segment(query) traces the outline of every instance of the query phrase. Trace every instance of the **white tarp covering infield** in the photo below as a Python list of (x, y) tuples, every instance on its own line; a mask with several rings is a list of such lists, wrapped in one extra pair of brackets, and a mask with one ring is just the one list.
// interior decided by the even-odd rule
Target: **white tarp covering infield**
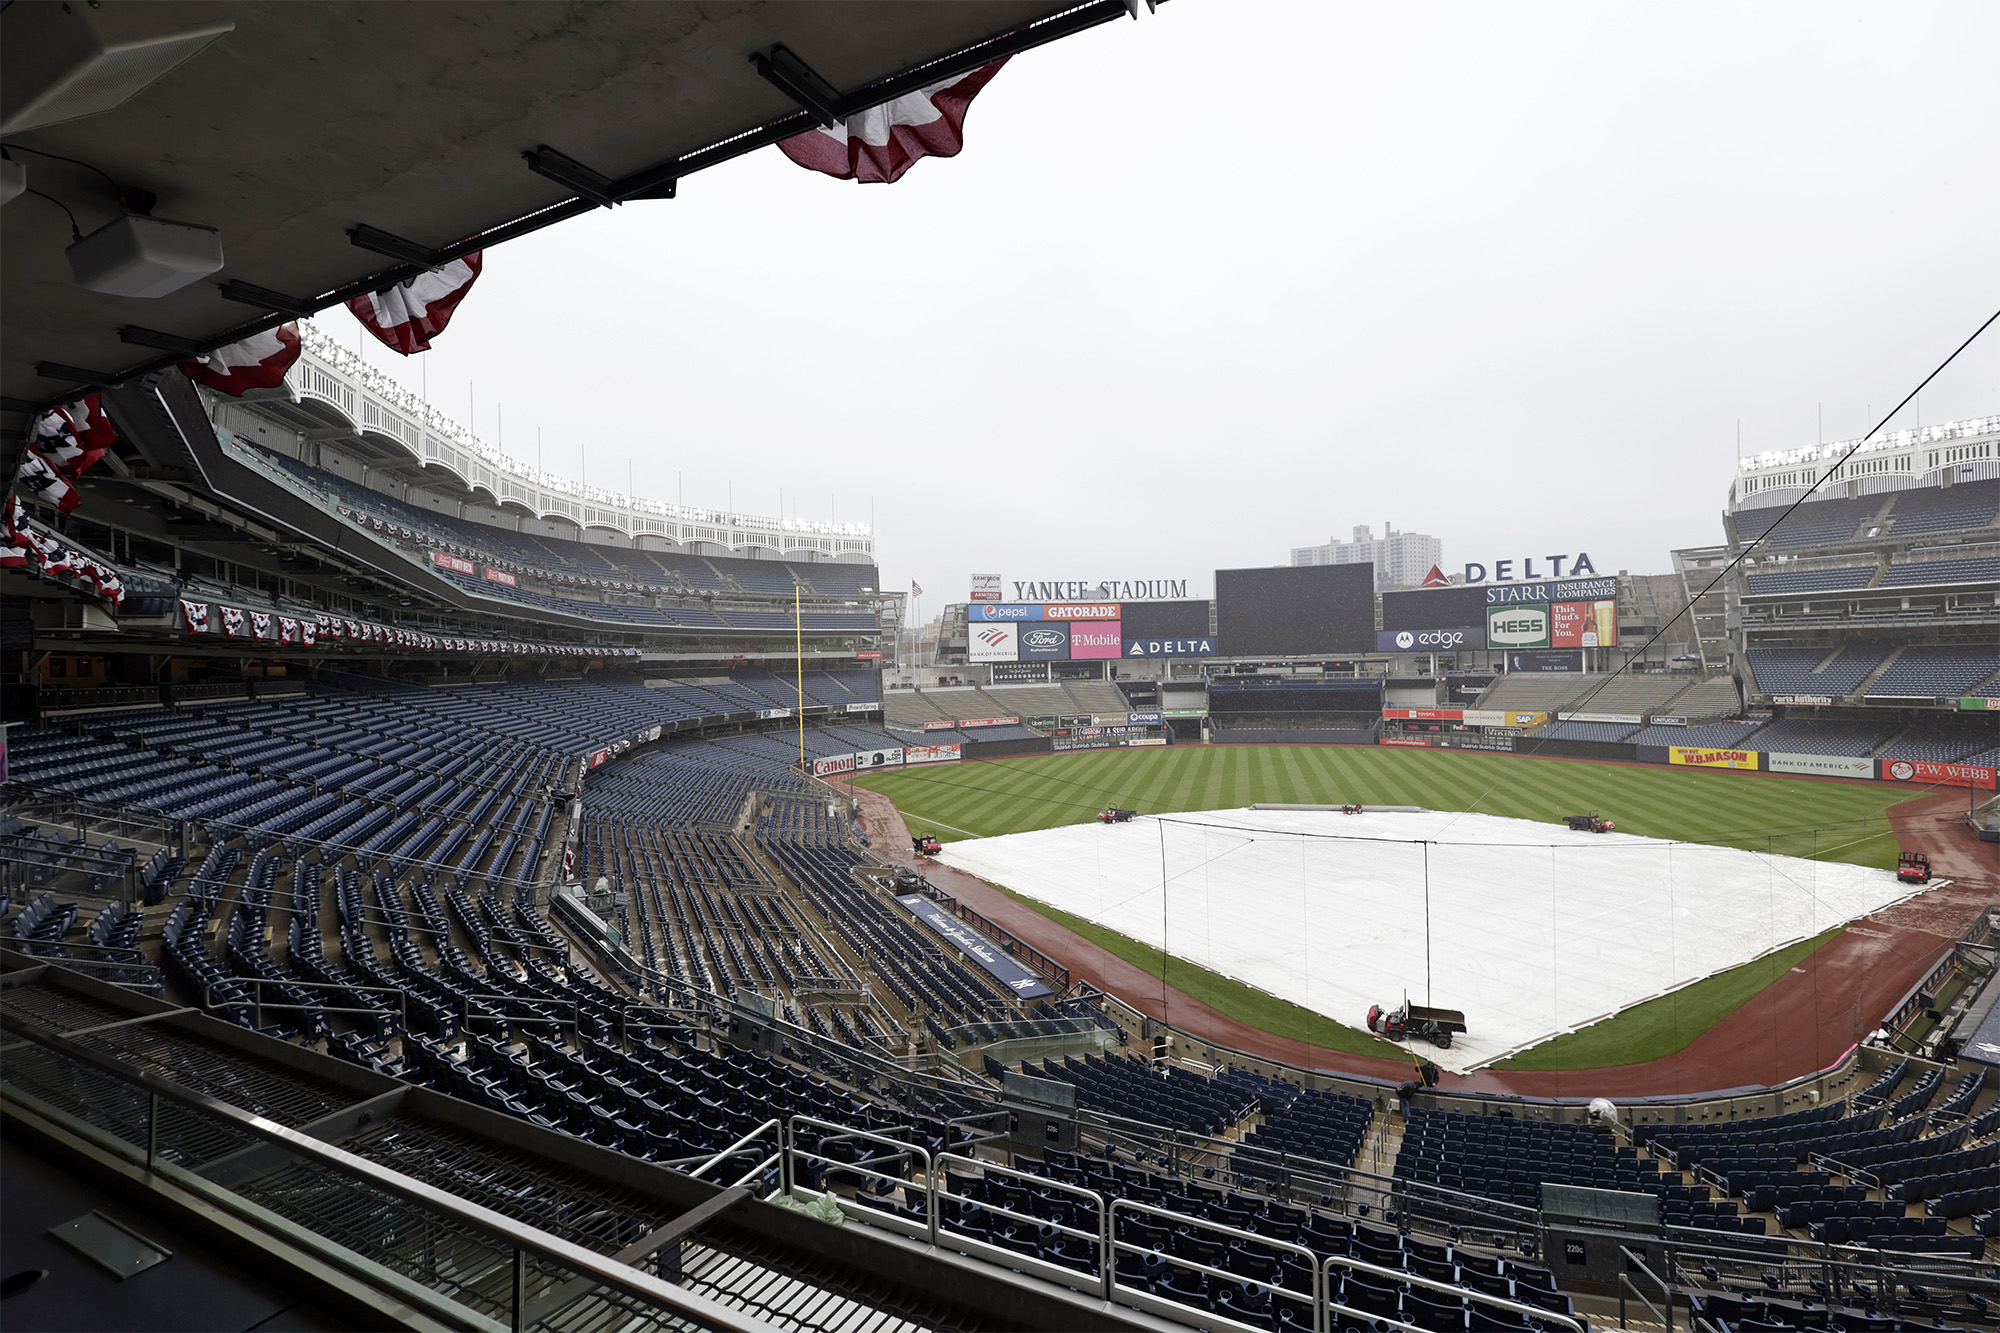
[(1336, 812), (1243, 809), (1143, 818), (1124, 825), (1086, 824), (948, 844), (939, 858), (948, 864), (1359, 1028), (1371, 1004), (1425, 1003), (1427, 910), (1432, 1004), (1465, 1011), (1469, 1029), (1448, 1052), (1420, 1047), (1446, 1069), (1467, 1071), (1923, 891), (1879, 869), (1617, 834), (1580, 833), (1547, 823), (1450, 812), (1340, 814)]

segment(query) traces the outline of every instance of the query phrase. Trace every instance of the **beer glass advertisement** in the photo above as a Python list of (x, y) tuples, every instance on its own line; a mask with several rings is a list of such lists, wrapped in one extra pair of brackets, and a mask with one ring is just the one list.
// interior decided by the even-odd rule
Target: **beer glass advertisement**
[(1618, 645), (1616, 603), (1611, 600), (1558, 602), (1550, 605), (1550, 647), (1613, 647)]

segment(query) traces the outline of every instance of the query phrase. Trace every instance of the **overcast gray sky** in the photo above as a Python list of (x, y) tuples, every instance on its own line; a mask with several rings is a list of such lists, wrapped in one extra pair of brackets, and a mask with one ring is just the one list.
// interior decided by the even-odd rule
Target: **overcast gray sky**
[[(1012, 579), (1183, 578), (1206, 595), (1214, 568), (1286, 563), (1289, 549), (1385, 521), (1442, 538), (1447, 563), (1587, 550), (1600, 570), (1662, 571), (1670, 547), (1712, 542), (1738, 449), (1783, 449), (1866, 429), (2000, 304), (2000, 5), (1378, 5), (1181, 0), (1016, 58), (972, 104), (959, 157), (921, 162), (895, 186), (836, 183), (768, 149), (682, 182), (679, 199), (599, 212), (487, 253), (485, 273), (431, 353), (405, 362), (370, 341), (367, 355), (494, 440), (519, 457), (570, 474), (644, 494), (772, 514), (875, 520), (885, 587), (923, 583), (928, 617), (982, 571)], [(1922, 396), (1923, 423), (2000, 411), (2000, 326)], [(353, 320), (334, 311), (322, 325), (354, 346)]]

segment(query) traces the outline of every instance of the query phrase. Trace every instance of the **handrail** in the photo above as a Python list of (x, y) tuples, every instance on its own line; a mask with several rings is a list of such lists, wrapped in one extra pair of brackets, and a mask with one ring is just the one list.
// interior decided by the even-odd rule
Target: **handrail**
[(1626, 1246), (1620, 1245), (1619, 1250), (1629, 1268), (1635, 1268), (1659, 1286), (1664, 1296), (1666, 1307), (1664, 1314), (1631, 1280), (1629, 1271), (1618, 1273), (1619, 1322), (1621, 1327), (1626, 1326), (1626, 1293), (1628, 1289), (1655, 1317), (1663, 1322), (1668, 1332), (1672, 1333), (1674, 1326), (1673, 1313), (1674, 1301), (1672, 1288), (1649, 1268), (1642, 1257)]
[(748, 1144), (765, 1134), (767, 1130), (778, 1129), (780, 1133), (780, 1152), (783, 1148), (781, 1122), (774, 1118), (764, 1122), (738, 1139), (727, 1147), (715, 1153), (697, 1167), (688, 1172), (690, 1178), (698, 1179), (719, 1163), (735, 1155)]
[[(527, 1250), (650, 1304), (666, 1308), (706, 1327), (737, 1333), (775, 1333), (774, 1327), (591, 1250), (290, 1128), (189, 1089), (149, 1071), (133, 1069), (51, 1032), (28, 1033), (29, 1040), (147, 1092), (155, 1106), (163, 1100), (229, 1124), (232, 1128), (452, 1220), (511, 1250)], [(156, 1161), (150, 1130), (146, 1167), (155, 1172), (164, 1165)]]

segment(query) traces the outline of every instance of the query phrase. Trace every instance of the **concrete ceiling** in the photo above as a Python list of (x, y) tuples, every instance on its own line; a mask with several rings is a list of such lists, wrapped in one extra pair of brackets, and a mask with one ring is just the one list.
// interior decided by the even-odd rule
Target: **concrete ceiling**
[[(1077, 6), (1041, 0), (815, 0), (811, 3), (556, 2), (551, 0), (403, 3), (345, 0), (17, 0), (0, 12), (0, 42), (13, 68), (28, 44), (71, 22), (158, 34), (227, 21), (235, 26), (118, 108), (6, 137), (32, 188), (60, 198), (85, 234), (119, 216), (119, 192), (152, 192), (154, 216), (219, 228), (227, 261), (223, 271), (157, 300), (98, 295), (75, 284), (64, 255), (71, 224), (50, 201), (24, 194), (0, 210), (0, 387), (8, 414), (76, 392), (77, 378), (35, 369), (44, 362), (122, 377), (160, 363), (164, 353), (120, 338), (128, 325), (214, 346), (277, 321), (270, 310), (223, 298), (218, 285), (234, 279), (321, 305), (345, 287), (363, 291), (418, 271), (350, 242), (348, 230), (363, 223), (435, 250), (484, 244), (590, 208), (571, 190), (529, 170), (522, 154), (546, 145), (614, 180), (664, 165), (662, 175), (680, 176), (771, 140), (774, 121), (788, 134), (810, 127), (797, 103), (753, 69), (751, 58), (781, 43), (846, 96), (993, 40), (1026, 47), (1120, 15), (1121, 0)], [(626, 206), (664, 209), (696, 205), (653, 200)]]

